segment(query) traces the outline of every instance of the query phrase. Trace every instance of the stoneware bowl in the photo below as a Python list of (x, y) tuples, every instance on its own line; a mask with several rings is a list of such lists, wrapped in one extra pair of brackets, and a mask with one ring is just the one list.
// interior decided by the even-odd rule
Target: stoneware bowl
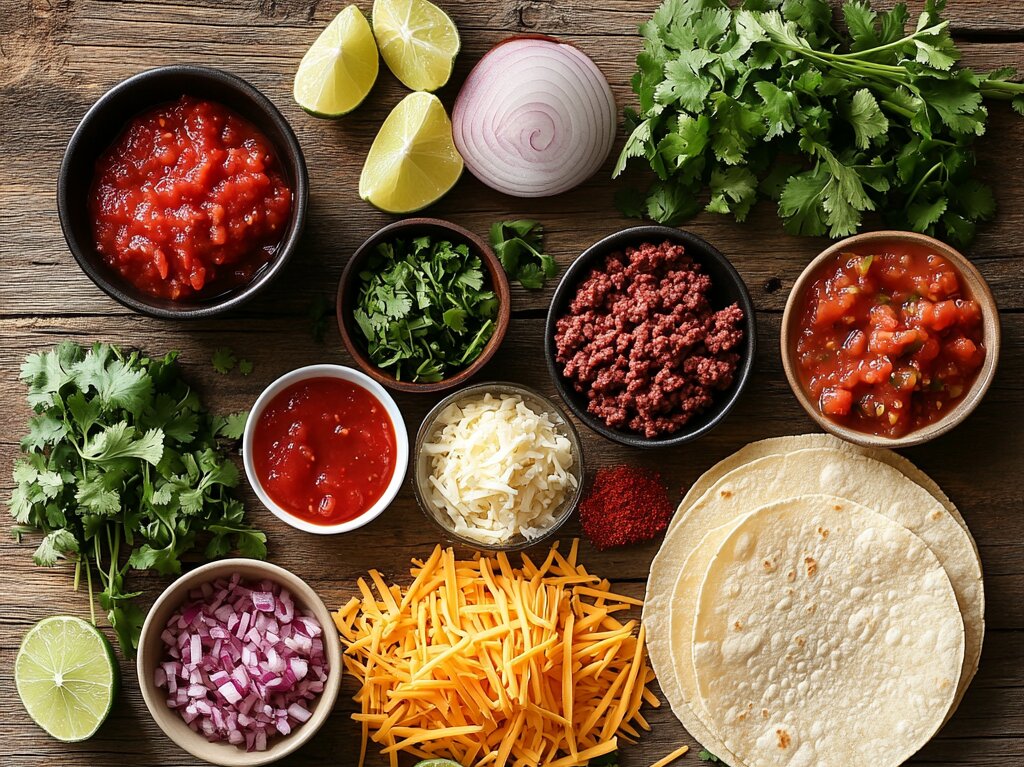
[[(604, 238), (583, 252), (567, 270), (559, 282), (547, 315), (545, 331), (545, 356), (551, 377), (558, 392), (574, 415), (590, 428), (608, 439), (630, 447), (645, 448), (669, 447), (692, 441), (708, 433), (723, 421), (738, 400), (750, 377), (756, 349), (756, 318), (753, 304), (742, 278), (724, 255), (703, 239), (689, 232), (665, 226), (645, 225), (625, 229)], [(557, 321), (566, 313), (579, 287), (592, 269), (600, 264), (607, 255), (648, 242), (660, 244), (667, 241), (685, 246), (686, 251), (712, 279), (711, 302), (716, 311), (736, 302), (744, 314), (744, 339), (739, 348), (740, 359), (732, 386), (727, 390), (718, 393), (712, 406), (703, 412), (695, 415), (677, 432), (663, 437), (648, 438), (636, 432), (611, 428), (587, 410), (588, 400), (585, 394), (578, 392), (562, 374), (562, 367), (556, 360), (555, 335)]]
[[(123, 81), (104, 94), (88, 111), (70, 139), (59, 171), (57, 197), (59, 220), (69, 248), (82, 270), (104, 292), (128, 308), (155, 317), (173, 319), (195, 319), (224, 313), (246, 302), (267, 287), (284, 268), (296, 249), (304, 226), (308, 197), (308, 176), (303, 154), (294, 132), (274, 104), (248, 82), (221, 70), (198, 66), (166, 66), (142, 72)], [(95, 250), (88, 210), (88, 197), (97, 159), (110, 145), (133, 117), (152, 107), (175, 100), (184, 94), (219, 102), (240, 115), (261, 131), (275, 147), (281, 170), (293, 193), (291, 218), (273, 259), (258, 272), (249, 283), (216, 296), (186, 301), (173, 301), (144, 294), (112, 271)]]
[[(335, 704), (342, 677), (341, 643), (336, 640), (334, 626), (330, 612), (311, 587), (294, 574), (278, 566), (257, 560), (239, 558), (216, 561), (199, 567), (181, 576), (160, 595), (149, 612), (142, 629), (137, 657), (137, 675), (143, 698), (154, 720), (167, 736), (185, 751), (206, 762), (227, 767), (251, 767), (272, 763), (291, 753), (310, 740), (327, 720)], [(269, 579), (288, 589), (295, 598), (296, 606), (312, 613), (323, 629), (325, 651), (329, 665), (328, 676), (323, 692), (311, 705), (312, 717), (289, 734), (270, 739), (267, 750), (260, 752), (250, 752), (226, 742), (211, 743), (202, 735), (191, 730), (177, 712), (165, 704), (166, 692), (156, 687), (153, 673), (163, 657), (162, 633), (172, 613), (185, 601), (190, 590), (203, 584), (238, 572), (246, 580)]]
[[(997, 369), (1001, 335), (997, 304), (985, 279), (968, 259), (949, 245), (922, 234), (900, 231), (880, 231), (859, 234), (837, 242), (826, 249), (806, 267), (794, 284), (787, 301), (783, 317), (780, 346), (784, 370), (790, 386), (800, 405), (822, 429), (850, 442), (867, 447), (902, 448), (924, 443), (944, 434), (959, 424), (976, 408), (988, 389)], [(804, 296), (824, 265), (845, 251), (867, 254), (876, 246), (892, 243), (906, 243), (922, 246), (949, 261), (960, 275), (962, 292), (981, 306), (983, 322), (983, 340), (986, 350), (985, 360), (971, 388), (954, 407), (949, 410), (942, 419), (898, 438), (869, 434), (849, 428), (832, 420), (820, 412), (816, 402), (811, 400), (800, 379), (795, 350), (799, 335)]]
[[(317, 364), (294, 370), (277, 379), (264, 390), (251, 408), (243, 435), (242, 453), (244, 469), (249, 483), (264, 506), (280, 519), (296, 529), (315, 534), (330, 534), (343, 533), (362, 527), (378, 517), (391, 503), (399, 491), (405, 478), (409, 457), (409, 440), (402, 414), (396, 402), (382, 386), (364, 373), (348, 367), (330, 364)], [(355, 518), (333, 525), (317, 525), (295, 516), (275, 502), (262, 487), (254, 466), (253, 453), (253, 438), (260, 416), (269, 402), (283, 390), (301, 381), (314, 378), (335, 378), (352, 383), (368, 391), (385, 409), (391, 421), (395, 433), (396, 449), (394, 472), (384, 492), (375, 504)]]
[[(422, 511), (442, 532), (446, 540), (479, 550), (512, 552), (539, 545), (549, 541), (570, 516), (579, 503), (586, 482), (582, 447), (577, 430), (568, 416), (554, 401), (527, 387), (509, 382), (492, 382), (472, 385), (451, 394), (440, 401), (425, 417), (418, 431), (415, 446), (416, 460), (413, 467), (413, 483), (416, 499)], [(423, 449), (424, 444), (435, 438), (438, 429), (437, 422), (440, 415), (449, 405), (462, 403), (482, 396), (487, 393), (494, 395), (518, 395), (535, 413), (547, 413), (559, 432), (569, 440), (574, 461), (571, 471), (577, 481), (576, 490), (567, 494), (561, 505), (554, 514), (555, 522), (539, 536), (529, 539), (519, 533), (504, 543), (496, 544), (483, 543), (456, 532), (449, 516), (428, 502), (430, 468), (430, 457)]]
[[(509, 283), (502, 266), (489, 246), (473, 233), (453, 223), (433, 218), (411, 218), (395, 222), (380, 229), (362, 244), (350, 258), (342, 274), (337, 295), (337, 318), (342, 339), (347, 350), (361, 370), (382, 385), (394, 390), (417, 393), (439, 392), (463, 385), (489, 362), (503, 341), (510, 321), (511, 305)], [(353, 313), (358, 302), (359, 272), (379, 244), (399, 238), (409, 239), (428, 235), (437, 239), (446, 239), (455, 244), (465, 243), (481, 260), (486, 274), (485, 285), (495, 292), (498, 302), (498, 315), (495, 322), (495, 331), (479, 356), (467, 367), (438, 382), (422, 383), (397, 380), (392, 374), (377, 367), (368, 356), (365, 341), (355, 321)]]

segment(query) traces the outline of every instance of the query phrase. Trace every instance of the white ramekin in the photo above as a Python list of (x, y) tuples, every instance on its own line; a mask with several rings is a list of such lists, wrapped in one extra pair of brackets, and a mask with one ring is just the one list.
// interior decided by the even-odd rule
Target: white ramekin
[[(345, 366), (330, 364), (317, 364), (296, 369), (282, 376), (268, 386), (257, 399), (250, 412), (243, 435), (242, 452), (244, 468), (248, 481), (264, 506), (285, 523), (297, 529), (316, 534), (334, 534), (347, 532), (362, 527), (376, 518), (390, 505), (404, 482), (409, 460), (409, 441), (402, 414), (394, 400), (382, 386), (360, 371)], [(385, 408), (394, 429), (396, 444), (395, 464), (389, 484), (376, 503), (356, 518), (332, 525), (315, 524), (297, 517), (273, 501), (261, 485), (254, 466), (252, 449), (254, 431), (265, 407), (281, 391), (299, 382), (316, 378), (332, 378), (350, 382), (368, 391)]]

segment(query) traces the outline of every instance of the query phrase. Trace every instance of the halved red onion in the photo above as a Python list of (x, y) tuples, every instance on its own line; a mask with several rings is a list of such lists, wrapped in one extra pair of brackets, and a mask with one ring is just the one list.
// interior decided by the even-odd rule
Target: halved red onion
[(290, 592), (267, 580), (249, 587), (236, 575), (190, 591), (189, 600), (172, 615), (161, 635), (166, 656), (154, 671), (155, 686), (167, 690), (167, 706), (177, 710), (189, 727), (213, 741), (226, 741), (248, 750), (265, 751), (269, 739), (289, 733), (312, 717), (309, 705), (323, 690), (329, 672), (320, 624), (311, 615), (297, 612)]
[(498, 45), (484, 56), (470, 74), (457, 97), (453, 113), (453, 138), (468, 170), (482, 182), (499, 191), (518, 197), (544, 197), (567, 191), (591, 177), (608, 158), (616, 134), (616, 107), (609, 84), (597, 65), (576, 47), (546, 38), (515, 38)]

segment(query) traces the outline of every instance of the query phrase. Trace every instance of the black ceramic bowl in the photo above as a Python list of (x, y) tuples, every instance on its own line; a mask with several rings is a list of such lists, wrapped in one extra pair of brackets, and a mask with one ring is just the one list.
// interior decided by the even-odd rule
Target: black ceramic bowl
[[(197, 66), (168, 66), (142, 72), (123, 81), (104, 94), (88, 111), (70, 139), (59, 172), (57, 198), (59, 219), (68, 246), (83, 271), (108, 295), (133, 310), (160, 318), (185, 319), (208, 317), (235, 308), (261, 291), (281, 272), (296, 249), (304, 225), (308, 196), (308, 176), (302, 151), (292, 129), (273, 103), (248, 82), (221, 70)], [(262, 132), (275, 147), (280, 169), (294, 194), (290, 221), (272, 260), (254, 275), (249, 283), (218, 295), (183, 301), (156, 298), (140, 291), (109, 268), (95, 250), (87, 204), (97, 159), (111, 144), (134, 116), (152, 107), (175, 100), (184, 94), (219, 102), (240, 115)]]
[[(563, 275), (553, 297), (547, 316), (545, 331), (545, 354), (550, 375), (559, 394), (576, 417), (592, 429), (608, 439), (630, 447), (645, 448), (668, 447), (688, 442), (701, 437), (723, 421), (738, 399), (748, 380), (752, 369), (756, 344), (756, 324), (754, 308), (745, 284), (733, 266), (720, 251), (692, 233), (664, 226), (646, 225), (623, 230), (604, 238), (583, 252)], [(555, 334), (557, 320), (565, 314), (579, 287), (592, 269), (611, 253), (647, 242), (659, 244), (667, 240), (684, 246), (688, 253), (712, 279), (711, 302), (717, 310), (736, 302), (744, 313), (744, 339), (739, 350), (741, 357), (732, 386), (717, 395), (711, 408), (693, 416), (679, 431), (663, 437), (648, 438), (637, 432), (609, 428), (604, 422), (588, 412), (586, 395), (578, 392), (562, 374), (562, 366), (556, 361)]]

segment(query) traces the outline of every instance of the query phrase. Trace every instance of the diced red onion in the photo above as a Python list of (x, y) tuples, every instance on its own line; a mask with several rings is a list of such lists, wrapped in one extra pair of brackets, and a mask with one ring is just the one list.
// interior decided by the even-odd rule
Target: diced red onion
[(258, 591), (253, 591), (252, 596), (253, 605), (257, 610), (263, 612), (273, 612), (275, 609), (275, 596), (272, 592)]
[(483, 183), (501, 192), (518, 197), (540, 197), (558, 194), (578, 186), (600, 168), (612, 149), (617, 129), (616, 106), (608, 82), (596, 64), (576, 47), (548, 38), (514, 38), (496, 46), (481, 59), (467, 78), (455, 102), (452, 121), (454, 141), (467, 169)]
[(264, 751), (270, 738), (285, 735), (311, 718), (309, 706), (323, 690), (328, 671), (321, 627), (313, 616), (298, 612), (290, 594), (275, 583), (264, 581), (249, 587), (237, 575), (190, 590), (188, 601), (169, 619), (161, 637), (165, 649), (163, 661), (153, 670), (154, 683), (167, 691), (166, 705), (178, 711), (189, 727), (213, 741), (226, 741), (249, 750)]

